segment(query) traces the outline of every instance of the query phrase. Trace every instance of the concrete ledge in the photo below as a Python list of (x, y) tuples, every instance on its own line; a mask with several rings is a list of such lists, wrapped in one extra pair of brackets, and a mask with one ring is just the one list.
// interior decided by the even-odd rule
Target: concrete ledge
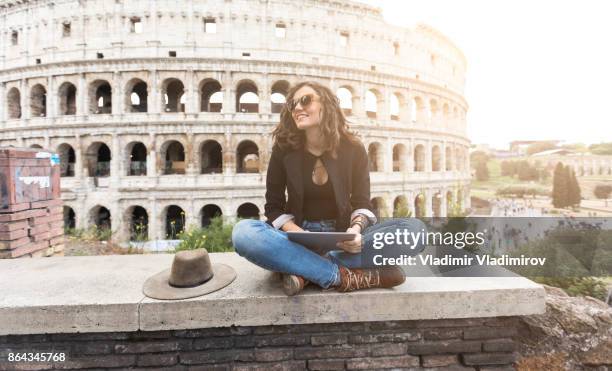
[(468, 278), (430, 277), (408, 278), (406, 284), (390, 290), (378, 289), (344, 294), (312, 288), (295, 297), (286, 297), (270, 273), (250, 263), (234, 253), (211, 254), (212, 263), (225, 263), (234, 267), (238, 273), (237, 279), (228, 287), (206, 296), (178, 301), (161, 301), (147, 298), (141, 293), (142, 285), (148, 277), (171, 266), (172, 254), (149, 255), (76, 257), (18, 260), (0, 260), (0, 335), (53, 333), (146, 331), (219, 327), (346, 322), (516, 316), (544, 313), (545, 309), (545, 291), (540, 285), (521, 277), (472, 277)]

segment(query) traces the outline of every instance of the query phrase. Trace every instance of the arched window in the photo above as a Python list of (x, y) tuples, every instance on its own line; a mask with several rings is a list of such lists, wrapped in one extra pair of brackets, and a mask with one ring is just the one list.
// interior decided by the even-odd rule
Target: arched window
[(345, 116), (349, 116), (352, 114), (353, 106), (353, 95), (351, 91), (345, 87), (341, 87), (336, 91), (336, 95), (338, 98), (340, 103), (340, 107), (342, 110)]
[(185, 153), (183, 145), (177, 141), (173, 140), (165, 143), (162, 146), (161, 156), (164, 161), (164, 168), (163, 173), (164, 175), (175, 174), (185, 174)]
[(47, 114), (47, 93), (45, 88), (41, 84), (37, 84), (31, 88), (30, 95), (30, 110), (32, 118), (39, 117), (45, 117)]
[(200, 90), (201, 103), (200, 112), (221, 112), (223, 103), (223, 94), (221, 90), (221, 85), (218, 81), (214, 80), (208, 80), (202, 84)]
[(377, 117), (378, 105), (378, 98), (376, 94), (373, 90), (369, 90), (367, 91), (366, 92), (366, 113), (367, 117), (371, 118), (375, 118)]
[(8, 115), (9, 119), (16, 119), (21, 118), (21, 98), (20, 91), (14, 87), (9, 90), (6, 98), (8, 106)]
[(238, 144), (236, 160), (237, 158), (237, 164), (236, 168), (238, 173), (258, 173), (260, 169), (259, 153), (257, 145), (253, 142), (248, 140), (246, 140)]
[(89, 147), (86, 152), (87, 168), (88, 166), (89, 176), (98, 177), (106, 177), (110, 176), (110, 172), (111, 152), (109, 147), (105, 143), (99, 142), (93, 142)]
[(138, 113), (144, 113), (148, 111), (148, 88), (147, 84), (143, 81), (137, 78), (129, 81), (126, 87), (126, 102), (127, 112)]
[(384, 171), (384, 155), (382, 145), (377, 142), (369, 144), (368, 148), (369, 168), (370, 172), (377, 172)]
[(200, 212), (201, 218), (201, 227), (204, 228), (210, 225), (213, 218), (222, 216), (222, 212), (219, 206), (218, 206), (214, 204), (207, 204), (202, 208)]
[(419, 145), (415, 146), (414, 153), (414, 171), (417, 172), (421, 172), (425, 171), (425, 148), (423, 145), (419, 144)]
[(289, 83), (286, 81), (276, 81), (272, 87), (271, 94), (271, 113), (280, 113), (285, 104), (287, 95), (289, 88)]
[(146, 147), (143, 143), (139, 142), (133, 142), (128, 145), (129, 161), (128, 160), (129, 165), (128, 174), (130, 176), (143, 176), (147, 175), (147, 151)]
[(213, 140), (203, 142), (200, 149), (200, 154), (201, 174), (219, 174), (223, 172), (222, 159), (222, 147), (218, 142)]
[(259, 103), (258, 90), (256, 86), (253, 82), (247, 81), (242, 81), (238, 86), (236, 93), (237, 98), (236, 101), (236, 111), (243, 113), (255, 113), (259, 112)]
[(164, 112), (185, 112), (184, 86), (182, 82), (175, 78), (171, 78), (164, 81), (162, 85), (162, 93), (164, 100)]
[(76, 97), (77, 89), (72, 83), (66, 82), (60, 86), (58, 90), (59, 102), (59, 115), (76, 115)]
[(129, 209), (129, 223), (130, 241), (146, 241), (148, 238), (148, 219), (149, 219), (147, 211), (143, 207), (139, 206), (135, 206)]
[(89, 91), (90, 99), (90, 113), (95, 114), (110, 114), (112, 111), (112, 90), (110, 85), (107, 81), (103, 80), (96, 80), (91, 83)]
[(185, 213), (181, 207), (175, 205), (171, 205), (167, 207), (165, 215), (165, 226), (166, 238), (171, 240), (175, 240), (179, 238), (180, 233), (183, 232), (185, 225)]
[(58, 147), (57, 151), (59, 155), (60, 159), (60, 177), (73, 177), (75, 174), (75, 165), (76, 159), (75, 152), (72, 146), (68, 144), (64, 143), (59, 146)]

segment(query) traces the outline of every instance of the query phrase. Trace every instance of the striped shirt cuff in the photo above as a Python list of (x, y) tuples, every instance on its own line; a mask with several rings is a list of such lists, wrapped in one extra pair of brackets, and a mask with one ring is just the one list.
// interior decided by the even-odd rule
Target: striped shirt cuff
[(350, 219), (352, 220), (356, 215), (360, 214), (364, 215), (368, 219), (369, 225), (374, 225), (377, 221), (377, 219), (373, 212), (368, 209), (362, 208), (361, 209), (357, 209), (352, 212)]
[(272, 220), (272, 225), (275, 229), (279, 229), (287, 222), (294, 219), (294, 215), (290, 214), (282, 214), (273, 221)]

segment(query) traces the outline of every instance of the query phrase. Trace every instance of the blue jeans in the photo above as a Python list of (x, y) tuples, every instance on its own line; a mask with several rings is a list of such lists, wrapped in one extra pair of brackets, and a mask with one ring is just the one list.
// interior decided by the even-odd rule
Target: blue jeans
[[(335, 282), (339, 274), (339, 264), (348, 268), (357, 268), (362, 267), (362, 253), (353, 254), (338, 250), (331, 251), (325, 256), (321, 256), (301, 245), (288, 239), (286, 232), (276, 229), (265, 222), (260, 220), (244, 219), (235, 225), (232, 232), (233, 245), (237, 253), (251, 262), (261, 267), (273, 271), (298, 275), (326, 289)], [(393, 232), (399, 228), (417, 232), (426, 227), (419, 219), (409, 218), (402, 219), (390, 219), (367, 227), (362, 233), (363, 249), (372, 248), (374, 233), (381, 232)], [(303, 229), (313, 232), (335, 232), (335, 220), (312, 221), (305, 221), (301, 224)], [(411, 252), (415, 255), (422, 250), (423, 246), (419, 246)], [(395, 245), (386, 245), (392, 247)]]

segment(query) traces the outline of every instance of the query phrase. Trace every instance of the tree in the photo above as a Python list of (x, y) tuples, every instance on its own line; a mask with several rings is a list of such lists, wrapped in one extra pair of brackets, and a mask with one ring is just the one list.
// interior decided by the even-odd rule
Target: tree
[(513, 177), (516, 173), (516, 162), (514, 161), (502, 161), (500, 165), (501, 175), (504, 176), (508, 176)]
[(608, 197), (609, 199), (612, 192), (612, 186), (610, 185), (606, 185), (600, 184), (595, 187), (594, 192), (595, 197), (599, 199), (604, 199), (605, 201), (605, 206), (607, 207), (608, 206), (607, 201)]
[(565, 170), (567, 175), (566, 175), (568, 194), (568, 206), (579, 206), (581, 202), (581, 190), (575, 174), (573, 170), (568, 166), (567, 166)]
[(565, 208), (568, 204), (568, 193), (565, 168), (560, 161), (556, 166), (554, 171), (553, 178), (552, 203), (555, 208)]
[(482, 151), (474, 151), (470, 156), (470, 161), (472, 166), (475, 170), (475, 176), (478, 181), (485, 181), (489, 179), (489, 171), (487, 165), (489, 158), (487, 154)]
[(480, 161), (475, 164), (475, 175), (477, 180), (480, 181), (485, 181), (489, 179), (489, 172), (487, 164), (488, 163), (484, 161)]
[(475, 151), (470, 154), (470, 160), (472, 163), (479, 162), (486, 162), (489, 160), (489, 156), (484, 152), (482, 151)]

